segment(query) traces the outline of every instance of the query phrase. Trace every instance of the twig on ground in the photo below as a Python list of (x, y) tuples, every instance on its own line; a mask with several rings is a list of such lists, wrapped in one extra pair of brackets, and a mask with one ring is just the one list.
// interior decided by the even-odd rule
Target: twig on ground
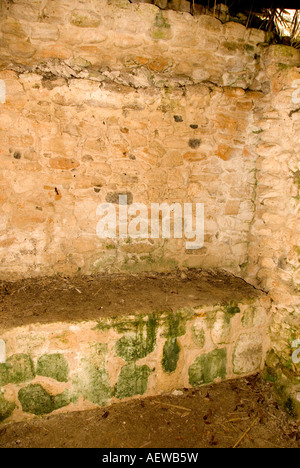
[(184, 407), (176, 405), (160, 402), (153, 400), (153, 402), (160, 406), (164, 406), (172, 408), (175, 408), (187, 411), (189, 411), (190, 413), (191, 409)]
[(242, 441), (248, 434), (250, 431), (258, 421), (259, 419), (260, 418), (256, 418), (249, 427), (240, 438), (233, 447), (233, 448), (237, 448), (238, 446)]

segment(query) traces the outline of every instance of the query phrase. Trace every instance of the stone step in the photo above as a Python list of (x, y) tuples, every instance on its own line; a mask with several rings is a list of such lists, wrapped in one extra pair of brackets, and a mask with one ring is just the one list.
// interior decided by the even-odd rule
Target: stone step
[(0, 337), (5, 343), (6, 363), (0, 364), (0, 421), (10, 422), (52, 413), (88, 409), (143, 395), (147, 396), (160, 394), (184, 387), (192, 387), (253, 374), (262, 369), (269, 346), (267, 335), (271, 304), (268, 296), (241, 280), (223, 271), (188, 271), (187, 273), (126, 276), (122, 275), (73, 278), (32, 279), (14, 283), (0, 283), (1, 303)]

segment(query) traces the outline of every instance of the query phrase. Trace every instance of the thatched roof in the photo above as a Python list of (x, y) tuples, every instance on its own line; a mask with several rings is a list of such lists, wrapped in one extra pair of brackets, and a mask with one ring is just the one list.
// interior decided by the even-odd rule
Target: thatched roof
[[(259, 11), (263, 9), (270, 8), (295, 9), (299, 8), (299, 0), (226, 0), (222, 2), (217, 1), (217, 3), (223, 3), (227, 5), (231, 9), (242, 11), (249, 10), (254, 10)], [(214, 4), (214, 0), (194, 0), (195, 4), (210, 5), (211, 8)], [(191, 3), (193, 3), (193, 0), (190, 0)]]
[[(287, 36), (290, 40), (290, 45), (300, 47), (300, 15), (299, 0), (201, 0), (128, 0), (133, 3), (151, 3), (156, 5), (162, 9), (173, 9), (181, 11), (189, 12), (195, 16), (204, 14), (213, 15), (223, 22), (234, 21), (242, 23), (247, 27), (263, 29), (273, 35), (274, 41), (279, 41), (284, 40)], [(270, 36), (268, 41), (272, 41), (272, 36)]]

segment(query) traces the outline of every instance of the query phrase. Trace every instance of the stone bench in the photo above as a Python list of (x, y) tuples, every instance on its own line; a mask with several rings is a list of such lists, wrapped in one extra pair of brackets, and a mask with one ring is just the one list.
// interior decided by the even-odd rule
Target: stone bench
[(57, 412), (89, 409), (142, 395), (156, 395), (185, 387), (197, 386), (256, 373), (263, 368), (269, 345), (267, 336), (270, 308), (268, 297), (242, 280), (224, 272), (190, 270), (186, 273), (140, 276), (103, 276), (80, 278), (60, 278), (29, 280), (0, 284), (0, 339), (4, 340), (6, 349), (6, 363), (0, 364), (0, 421), (9, 422)]

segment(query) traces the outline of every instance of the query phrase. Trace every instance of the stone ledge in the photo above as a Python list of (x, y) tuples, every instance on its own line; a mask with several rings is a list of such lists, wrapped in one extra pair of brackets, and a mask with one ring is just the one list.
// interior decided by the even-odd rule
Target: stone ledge
[[(59, 321), (49, 313), (49, 323), (38, 323), (34, 318), (26, 320), (26, 325), (1, 331), (1, 337), (6, 343), (7, 359), (5, 364), (0, 364), (0, 420), (5, 422), (16, 421), (59, 411), (72, 411), (88, 409), (109, 404), (131, 397), (156, 395), (184, 387), (191, 387), (252, 374), (263, 369), (266, 354), (269, 348), (266, 333), (268, 327), (270, 303), (264, 294), (255, 290), (241, 280), (228, 275), (224, 285), (225, 275), (215, 276), (211, 273), (202, 274), (202, 282), (190, 276), (186, 278), (197, 296), (197, 301), (186, 292), (185, 298), (174, 290), (175, 282), (169, 278), (169, 294), (178, 296), (177, 301), (163, 307), (155, 294), (159, 285), (149, 287), (148, 294), (153, 300), (152, 313), (141, 313), (142, 307), (138, 311), (128, 303), (122, 312), (115, 303), (111, 308), (109, 314), (99, 311), (97, 319), (82, 321), (75, 321), (69, 309), (70, 321), (66, 320), (66, 302), (62, 301), (60, 310), (63, 321)], [(141, 291), (139, 296), (145, 304), (145, 310), (151, 310)], [(81, 311), (88, 310), (88, 301), (80, 304)], [(159, 284), (165, 292), (168, 288), (166, 279)], [(73, 289), (72, 296), (75, 310), (77, 294)], [(122, 303), (123, 295), (118, 291), (118, 299)], [(141, 287), (137, 282), (135, 295)], [(205, 300), (205, 291), (211, 298)], [(125, 297), (130, 292), (124, 288)], [(42, 300), (44, 310), (48, 305)], [(167, 297), (164, 291), (160, 299)], [(157, 282), (158, 278), (147, 280)], [(117, 291), (111, 291), (111, 298)]]

